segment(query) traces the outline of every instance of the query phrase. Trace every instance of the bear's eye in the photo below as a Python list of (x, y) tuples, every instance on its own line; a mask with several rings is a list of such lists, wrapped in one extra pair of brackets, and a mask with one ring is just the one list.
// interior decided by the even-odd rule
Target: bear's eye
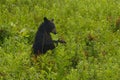
[(50, 21), (49, 26), (52, 28), (54, 28), (54, 24), (51, 22)]

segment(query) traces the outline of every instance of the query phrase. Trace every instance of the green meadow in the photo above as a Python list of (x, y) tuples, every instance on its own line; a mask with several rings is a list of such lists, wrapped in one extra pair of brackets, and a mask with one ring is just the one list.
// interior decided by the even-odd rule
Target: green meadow
[[(120, 80), (120, 0), (0, 0), (0, 80)], [(55, 23), (58, 34), (50, 34), (54, 40), (61, 39), (65, 40), (68, 43), (64, 44), (59, 44), (54, 50), (50, 50), (45, 54), (39, 56), (37, 62), (35, 63), (31, 61), (31, 57), (32, 47), (36, 31), (37, 31), (40, 24), (44, 21), (43, 18), (46, 17), (49, 19), (54, 19), (54, 23)]]

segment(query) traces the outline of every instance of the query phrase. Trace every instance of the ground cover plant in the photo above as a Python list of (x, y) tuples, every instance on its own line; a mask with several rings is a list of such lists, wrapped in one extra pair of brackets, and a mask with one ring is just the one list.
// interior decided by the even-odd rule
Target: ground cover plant
[[(0, 0), (0, 80), (120, 80), (120, 27), (120, 0), (109, 0), (111, 1), (105, 0)], [(59, 44), (54, 50), (50, 50), (46, 52), (47, 53), (38, 57), (38, 61), (35, 63), (31, 62), (31, 55), (32, 47), (34, 40), (35, 34), (40, 24), (45, 16), (49, 19), (55, 18), (54, 24), (55, 23), (58, 34), (54, 35), (51, 34), (54, 40), (58, 40), (59, 37), (67, 42), (65, 45)]]

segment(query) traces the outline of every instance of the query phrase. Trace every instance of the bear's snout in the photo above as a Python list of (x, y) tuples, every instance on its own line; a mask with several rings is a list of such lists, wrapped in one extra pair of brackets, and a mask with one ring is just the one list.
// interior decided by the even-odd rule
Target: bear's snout
[(52, 33), (57, 34), (57, 32), (55, 28), (52, 30)]

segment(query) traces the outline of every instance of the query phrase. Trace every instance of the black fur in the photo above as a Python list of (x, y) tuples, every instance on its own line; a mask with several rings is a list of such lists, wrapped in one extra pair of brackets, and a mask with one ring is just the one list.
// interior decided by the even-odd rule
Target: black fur
[(44, 18), (44, 22), (40, 25), (36, 34), (33, 46), (33, 53), (36, 55), (42, 54), (43, 52), (43, 54), (47, 52), (49, 50), (51, 50), (55, 48), (54, 42), (55, 44), (57, 41), (52, 40), (50, 33), (52, 32), (52, 33), (56, 34), (56, 30), (55, 25), (53, 22), (53, 20), (48, 20), (45, 16)]

